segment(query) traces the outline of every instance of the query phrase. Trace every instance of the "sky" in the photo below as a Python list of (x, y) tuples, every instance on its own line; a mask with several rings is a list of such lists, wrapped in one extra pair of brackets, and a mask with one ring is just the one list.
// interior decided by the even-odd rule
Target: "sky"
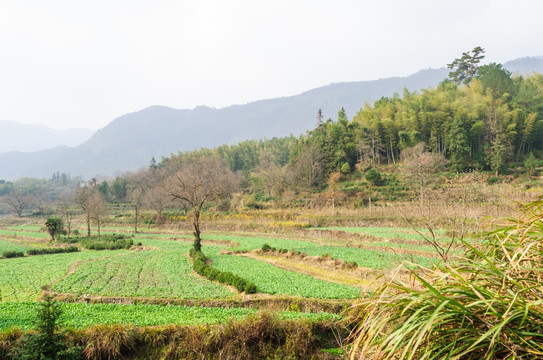
[(504, 62), (522, 57), (543, 55), (543, 0), (494, 1), (476, 0), (463, 1), (407, 0), (285, 0), (170, 0), (47, 0), (0, 0), (0, 120), (43, 124), (56, 129), (81, 128), (100, 129), (117, 117), (155, 104), (181, 109), (205, 105), (218, 108), (264, 99), (293, 95), (331, 83), (370, 80), (395, 76), (407, 76), (422, 69), (442, 67), (476, 46), (486, 49), (486, 62)]

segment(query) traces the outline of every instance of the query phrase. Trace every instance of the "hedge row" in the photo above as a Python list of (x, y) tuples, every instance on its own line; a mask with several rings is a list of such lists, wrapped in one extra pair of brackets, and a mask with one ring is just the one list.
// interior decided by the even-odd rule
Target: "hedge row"
[[(56, 247), (58, 248), (34, 248), (27, 251), (27, 256), (40, 255), (45, 255), (63, 253), (67, 253), (76, 252), (80, 250), (75, 246), (69, 246), (71, 247), (62, 248)], [(4, 258), (10, 258), (23, 257), (26, 255), (22, 252), (16, 251), (6, 251), (2, 253)]]
[(210, 280), (233, 286), (240, 292), (244, 292), (248, 294), (256, 293), (257, 289), (255, 284), (244, 279), (230, 272), (224, 272), (211, 267), (206, 263), (208, 259), (202, 252), (191, 249), (190, 255), (193, 260), (193, 267), (194, 271)]
[(6, 258), (24, 257), (24, 253), (23, 252), (13, 251), (7, 251), (3, 252), (3, 257)]
[(74, 246), (69, 246), (71, 247), (62, 248), (58, 247), (54, 248), (46, 248), (30, 249), (27, 251), (27, 255), (46, 255), (50, 254), (67, 253), (75, 252), (79, 251), (78, 247)]
[(62, 242), (69, 243), (77, 243), (81, 246), (86, 249), (93, 250), (110, 250), (127, 249), (131, 248), (134, 244), (133, 240), (127, 236), (120, 234), (113, 234), (109, 235), (104, 235), (99, 238), (95, 236), (87, 237), (77, 237), (62, 239)]

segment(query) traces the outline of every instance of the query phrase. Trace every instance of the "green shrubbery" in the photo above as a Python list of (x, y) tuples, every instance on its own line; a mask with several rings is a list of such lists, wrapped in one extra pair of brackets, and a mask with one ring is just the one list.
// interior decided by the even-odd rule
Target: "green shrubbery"
[(89, 237), (75, 237), (68, 239), (63, 239), (64, 242), (71, 243), (75, 243), (80, 244), (83, 248), (91, 250), (109, 250), (128, 249), (134, 245), (133, 240), (129, 237), (124, 235), (118, 234), (114, 234), (112, 235), (103, 235), (100, 237), (93, 236)]
[[(28, 250), (27, 253), (28, 256), (40, 255), (44, 255), (64, 253), (68, 253), (75, 252), (79, 251), (78, 247), (74, 246), (63, 248), (59, 247), (51, 248), (33, 248)], [(16, 251), (6, 251), (3, 253), (3, 257), (6, 258), (24, 257), (26, 255), (22, 252)]]
[(13, 251), (7, 251), (3, 252), (3, 257), (6, 258), (24, 257), (24, 253), (23, 252)]
[(194, 271), (210, 280), (215, 281), (232, 286), (241, 292), (244, 292), (248, 294), (256, 293), (257, 290), (256, 285), (230, 272), (224, 272), (207, 265), (208, 258), (200, 251), (197, 251), (191, 248), (190, 255), (193, 260), (193, 267)]
[(62, 248), (56, 247), (58, 248), (42, 248), (30, 249), (27, 251), (27, 255), (46, 255), (50, 254), (67, 253), (76, 252), (80, 250), (75, 246), (69, 246), (71, 247)]

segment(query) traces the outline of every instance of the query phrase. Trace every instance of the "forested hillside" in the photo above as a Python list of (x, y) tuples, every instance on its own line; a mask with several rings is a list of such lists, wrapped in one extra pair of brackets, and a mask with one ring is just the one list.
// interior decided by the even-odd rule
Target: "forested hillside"
[[(350, 120), (367, 103), (372, 103), (384, 96), (397, 101), (396, 93), (402, 94), (402, 89), (407, 88), (413, 97), (415, 91), (425, 94), (429, 91), (420, 89), (436, 88), (447, 75), (447, 68), (424, 70), (407, 77), (398, 77), (369, 81), (338, 83), (307, 91), (298, 95), (258, 101), (243, 105), (235, 105), (220, 109), (202, 106), (191, 110), (174, 109), (163, 106), (153, 106), (137, 112), (121, 116), (99, 131), (86, 143), (75, 148), (60, 148), (32, 153), (18, 153), (0, 154), (0, 179), (10, 180), (26, 176), (47, 177), (57, 171), (84, 177), (108, 176), (128, 170), (134, 170), (147, 164), (152, 156), (157, 159), (177, 152), (218, 146), (222, 144), (233, 144), (250, 139), (260, 139), (287, 136), (291, 134), (298, 136), (315, 127), (317, 112), (321, 109), (324, 121), (330, 117), (335, 119), (335, 115), (342, 107)], [(503, 64), (504, 68), (518, 75), (530, 73), (534, 71), (543, 72), (543, 58), (524, 58)], [(520, 92), (528, 90), (519, 88), (508, 94), (514, 98), (498, 100), (513, 105)], [(517, 88), (522, 81), (510, 79)], [(398, 148), (388, 156), (398, 156)], [(425, 112), (432, 110), (424, 107)], [(396, 122), (398, 118), (390, 118)]]
[[(372, 106), (368, 104), (350, 120), (343, 109), (339, 111), (337, 119), (325, 119), (317, 113), (318, 126), (303, 136), (263, 141), (248, 141), (232, 146), (221, 146), (211, 150), (202, 150), (196, 153), (215, 153), (226, 159), (233, 171), (273, 171), (273, 166), (284, 167), (292, 173), (284, 179), (297, 181), (306, 186), (316, 186), (324, 184), (331, 172), (348, 174), (354, 171), (357, 164), (387, 164), (399, 163), (402, 156), (409, 149), (420, 143), (424, 144), (424, 151), (442, 156), (448, 160), (451, 171), (486, 170), (499, 174), (505, 164), (540, 157), (543, 146), (543, 75), (537, 74), (527, 77), (512, 77), (511, 73), (495, 63), (481, 68), (480, 74), (467, 85), (460, 85), (448, 80), (443, 81), (436, 89), (426, 89), (419, 93), (405, 90), (401, 97), (383, 97)], [(188, 153), (181, 153), (162, 162), (181, 161)]]

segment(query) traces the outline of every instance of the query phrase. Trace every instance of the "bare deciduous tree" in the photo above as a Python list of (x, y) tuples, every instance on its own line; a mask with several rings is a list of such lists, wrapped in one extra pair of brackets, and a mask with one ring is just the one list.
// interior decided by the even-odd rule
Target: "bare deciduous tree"
[(304, 188), (309, 189), (316, 184), (324, 169), (323, 164), (324, 155), (321, 149), (317, 146), (313, 144), (308, 144), (301, 152), (291, 168), (291, 175), (295, 184)]
[(39, 189), (39, 190), (32, 194), (32, 202), (35, 207), (37, 210), (39, 215), (43, 215), (47, 213), (48, 211), (48, 207), (50, 202), (50, 198), (49, 197), (43, 189)]
[(70, 237), (71, 235), (71, 230), (73, 219), (75, 215), (75, 211), (73, 205), (72, 196), (64, 194), (58, 198), (58, 207), (63, 218), (67, 231), (67, 236)]
[(103, 219), (107, 212), (105, 201), (95, 182), (93, 182), (91, 186), (86, 185), (82, 187), (78, 185), (74, 194), (74, 202), (84, 211), (87, 225), (87, 236), (90, 237), (91, 233), (91, 229), (90, 225), (92, 221), (96, 223), (98, 228), (98, 235), (100, 238), (100, 230)]
[(187, 158), (179, 167), (177, 171), (166, 180), (165, 185), (165, 190), (175, 199), (185, 202), (191, 206), (192, 218), (194, 233), (194, 250), (201, 251), (201, 242), (200, 217), (204, 204), (212, 200), (222, 198), (230, 195), (235, 187), (235, 177), (231, 170), (221, 161), (216, 158), (210, 157), (203, 157), (201, 158)]
[(27, 194), (21, 190), (17, 189), (11, 192), (6, 198), (6, 203), (14, 210), (18, 217), (22, 217), (24, 210), (28, 208), (31, 202)]
[(419, 143), (419, 144), (402, 152), (403, 162), (401, 169), (405, 176), (415, 182), (416, 182), (418, 189), (420, 205), (423, 206), (425, 190), (431, 175), (443, 169), (448, 162), (443, 155), (426, 151), (424, 143)]
[(90, 217), (97, 226), (98, 239), (101, 235), (101, 227), (103, 223), (104, 219), (107, 214), (107, 208), (106, 203), (101, 192), (94, 190), (89, 200), (90, 208)]
[(166, 191), (164, 186), (153, 186), (150, 190), (146, 192), (144, 198), (145, 204), (156, 212), (156, 224), (159, 225), (164, 221), (163, 211), (171, 202), (170, 194)]

